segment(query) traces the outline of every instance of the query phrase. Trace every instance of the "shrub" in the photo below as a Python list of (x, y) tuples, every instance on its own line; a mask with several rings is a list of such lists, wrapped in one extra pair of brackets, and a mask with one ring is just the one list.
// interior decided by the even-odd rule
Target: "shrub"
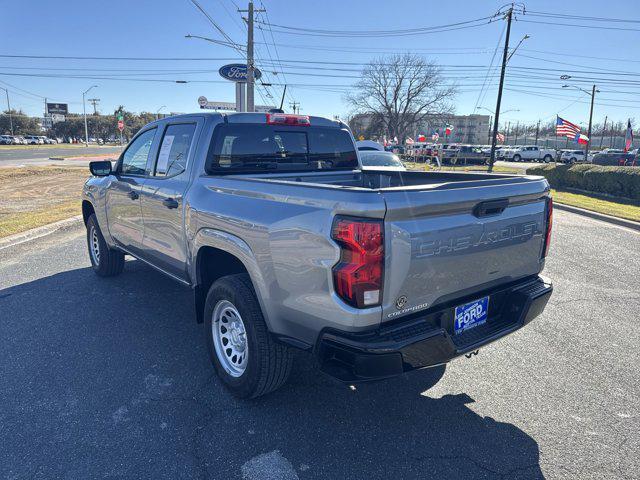
[(640, 200), (640, 168), (634, 167), (602, 166), (589, 164), (582, 164), (578, 165), (541, 165), (527, 169), (527, 174), (544, 176), (553, 189), (571, 188)]

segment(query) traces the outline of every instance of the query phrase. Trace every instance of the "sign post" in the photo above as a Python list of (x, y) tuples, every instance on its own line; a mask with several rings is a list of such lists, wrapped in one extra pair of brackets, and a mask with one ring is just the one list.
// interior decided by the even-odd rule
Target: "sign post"
[[(236, 112), (246, 112), (248, 108), (245, 95), (248, 76), (248, 72), (247, 65), (243, 64), (230, 64), (222, 66), (219, 70), (219, 74), (223, 78), (236, 83)], [(255, 81), (261, 78), (261, 73), (259, 69), (255, 68), (253, 70), (253, 77)]]

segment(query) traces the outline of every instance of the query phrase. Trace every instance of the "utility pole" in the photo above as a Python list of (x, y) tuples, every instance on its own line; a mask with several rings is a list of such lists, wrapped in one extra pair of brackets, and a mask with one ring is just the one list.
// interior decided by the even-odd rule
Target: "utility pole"
[(604, 136), (605, 136), (606, 130), (607, 121), (608, 117), (606, 115), (605, 117), (602, 134), (601, 135), (601, 139), (599, 148), (602, 149)]
[(299, 113), (300, 109), (300, 103), (295, 101), (289, 103), (289, 106), (292, 107), (293, 113), (295, 114)]
[[(505, 135), (505, 144), (508, 144), (508, 140), (510, 132), (510, 122), (507, 122), (507, 125)], [(497, 135), (497, 132), (496, 133)]]
[(283, 92), (280, 105), (280, 110), (284, 109), (283, 108), (287, 86), (286, 83), (283, 90)]
[(0, 88), (4, 90), (6, 94), (6, 99), (7, 103), (9, 120), (10, 124), (10, 130), (12, 137), (14, 134), (14, 132), (12, 119), (12, 115), (9, 97), (8, 89), (1, 87)]
[(508, 11), (506, 16), (507, 18), (507, 25), (503, 56), (497, 101), (495, 112), (494, 127), (492, 137), (490, 158), (489, 161), (488, 171), (492, 172), (495, 159), (495, 154), (498, 129), (501, 103), (504, 83), (505, 73), (508, 55), (510, 32), (513, 13), (513, 5)]
[(98, 115), (97, 114), (97, 104), (99, 103), (100, 99), (96, 98), (87, 99), (87, 101), (93, 105), (94, 112), (94, 116)]
[(588, 138), (585, 147), (585, 156), (584, 161), (588, 163), (588, 156), (591, 138), (593, 112), (595, 95), (596, 93), (596, 85), (594, 84), (592, 88), (591, 101), (590, 110), (590, 114), (588, 128), (588, 135), (587, 133)]
[(253, 1), (250, 0), (248, 4), (248, 10), (239, 10), (239, 12), (247, 12), (247, 69), (247, 112), (255, 112), (255, 95), (254, 97), (255, 77), (254, 50), (254, 14), (257, 13), (264, 12), (264, 9), (254, 9)]
[(515, 145), (517, 145), (519, 130), (519, 121), (518, 121), (515, 128)]
[(538, 137), (540, 134), (540, 120), (538, 120), (538, 123), (536, 125), (536, 146), (538, 146)]

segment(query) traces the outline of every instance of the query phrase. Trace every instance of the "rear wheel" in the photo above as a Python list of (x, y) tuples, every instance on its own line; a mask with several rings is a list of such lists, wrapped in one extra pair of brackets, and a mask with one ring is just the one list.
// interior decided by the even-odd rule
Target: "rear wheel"
[(545, 155), (543, 160), (545, 164), (546, 163), (550, 163), (552, 160), (552, 156), (550, 155)]
[(292, 358), (289, 348), (274, 341), (270, 335), (252, 286), (250, 278), (247, 274), (236, 274), (221, 278), (212, 285), (207, 296), (204, 312), (206, 341), (211, 361), (218, 375), (227, 388), (236, 396), (242, 398), (254, 398), (270, 392), (284, 384), (290, 373)]
[(577, 158), (574, 157), (570, 158), (570, 159), (569, 163), (572, 164), (576, 163), (576, 159)]
[(513, 161), (516, 162), (520, 162), (521, 160), (521, 156), (518, 154), (517, 154), (513, 156)]
[(124, 254), (117, 250), (109, 248), (102, 234), (94, 213), (89, 218), (86, 225), (87, 231), (87, 242), (90, 260), (94, 271), (97, 275), (106, 277), (118, 275), (124, 270)]

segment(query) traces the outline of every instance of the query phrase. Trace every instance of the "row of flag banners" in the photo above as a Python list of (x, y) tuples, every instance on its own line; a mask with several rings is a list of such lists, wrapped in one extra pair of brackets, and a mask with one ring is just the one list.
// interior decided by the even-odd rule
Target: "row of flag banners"
[[(567, 120), (557, 116), (556, 123), (556, 135), (569, 138), (579, 144), (585, 144), (589, 141), (588, 137), (580, 132), (581, 130), (579, 126)], [(629, 118), (625, 138), (625, 143), (624, 152), (629, 151), (633, 144), (633, 134), (631, 124)], [(415, 140), (409, 136), (405, 141), (406, 144), (413, 144), (417, 141), (422, 143), (427, 141), (425, 134), (419, 134)], [(450, 135), (453, 129), (451, 125), (447, 124), (444, 128), (444, 132), (445, 138)], [(438, 141), (440, 134), (440, 129), (436, 129), (431, 136), (431, 141)], [(498, 131), (496, 138), (498, 142), (505, 142), (505, 135)], [(385, 135), (384, 140), (385, 146), (389, 144)], [(397, 144), (397, 136), (392, 140)]]

